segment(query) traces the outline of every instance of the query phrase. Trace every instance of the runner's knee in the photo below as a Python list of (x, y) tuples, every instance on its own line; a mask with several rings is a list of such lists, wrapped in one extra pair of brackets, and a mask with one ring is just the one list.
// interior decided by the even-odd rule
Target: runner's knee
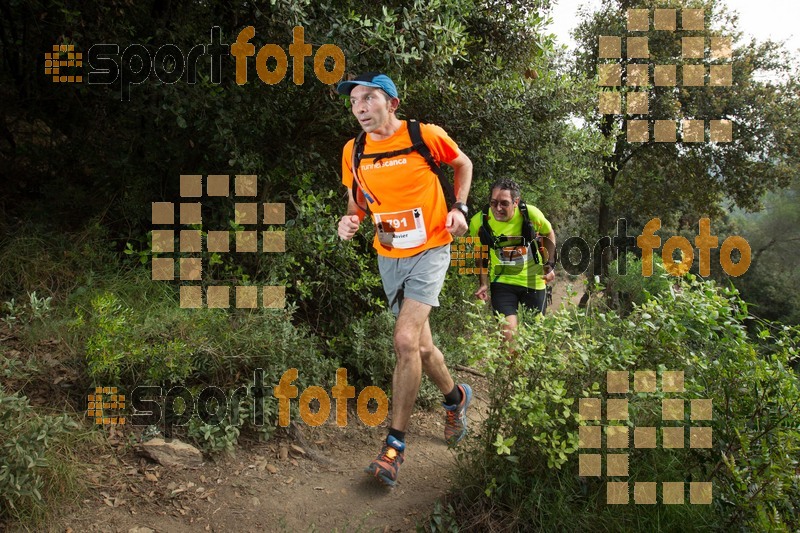
[(394, 333), (394, 346), (398, 358), (411, 356), (419, 352), (420, 348), (419, 335), (409, 331), (399, 330)]

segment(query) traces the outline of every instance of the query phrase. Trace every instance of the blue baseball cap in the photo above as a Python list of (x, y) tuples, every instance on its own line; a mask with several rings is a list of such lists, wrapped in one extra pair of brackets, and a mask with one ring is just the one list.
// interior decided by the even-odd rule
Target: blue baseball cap
[(379, 88), (386, 92), (391, 98), (400, 98), (397, 89), (394, 83), (387, 75), (375, 72), (371, 72), (360, 75), (352, 80), (340, 82), (337, 87), (337, 93), (349, 96), (353, 88), (357, 85), (361, 85), (369, 87)]

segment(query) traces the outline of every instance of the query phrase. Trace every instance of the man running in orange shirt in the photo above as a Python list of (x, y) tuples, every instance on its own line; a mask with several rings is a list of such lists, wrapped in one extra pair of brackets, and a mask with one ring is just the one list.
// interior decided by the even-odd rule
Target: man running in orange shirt
[[(456, 445), (467, 433), (466, 411), (473, 395), (468, 384), (455, 385), (441, 352), (433, 343), (428, 317), (432, 307), (439, 306), (438, 299), (450, 261), (450, 245), (453, 235), (463, 235), (468, 227), (466, 202), (472, 178), (472, 163), (441, 127), (397, 119), (396, 113), (400, 100), (396, 86), (388, 76), (378, 73), (368, 73), (338, 85), (337, 92), (350, 97), (353, 113), (365, 133), (345, 144), (342, 159), (342, 181), (349, 191), (347, 214), (339, 221), (338, 236), (347, 241), (354, 236), (369, 209), (376, 227), (374, 246), (378, 253), (379, 269), (390, 307), (397, 318), (394, 333), (396, 360), (392, 389), (392, 414), (389, 433), (377, 458), (365, 470), (391, 487), (395, 484), (399, 467), (404, 460), (405, 436), (420, 384), (423, 369), (443, 394), (446, 413), (445, 438), (449, 445)], [(449, 206), (440, 179), (434, 170), (441, 161), (455, 169), (455, 201)], [(424, 143), (413, 146), (414, 128), (418, 128)], [(426, 159), (425, 150), (433, 160)]]

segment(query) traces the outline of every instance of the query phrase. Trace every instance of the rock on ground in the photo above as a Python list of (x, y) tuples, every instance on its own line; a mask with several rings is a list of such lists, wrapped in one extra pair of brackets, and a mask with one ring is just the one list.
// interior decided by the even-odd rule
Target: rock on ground
[(198, 449), (191, 445), (175, 439), (166, 441), (162, 438), (154, 438), (141, 444), (141, 453), (164, 466), (199, 466), (203, 461), (202, 453)]

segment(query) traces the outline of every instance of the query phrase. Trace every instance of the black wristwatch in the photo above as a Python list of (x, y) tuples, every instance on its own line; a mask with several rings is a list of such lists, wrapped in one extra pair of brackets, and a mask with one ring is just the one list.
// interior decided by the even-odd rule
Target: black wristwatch
[(548, 266), (550, 267), (550, 271), (554, 271), (555, 269), (555, 263), (551, 261), (549, 261), (544, 263), (544, 266)]
[(466, 219), (468, 215), (469, 211), (468, 207), (465, 203), (461, 202), (456, 202), (451, 206), (450, 210), (457, 209), (461, 211), (465, 218)]

